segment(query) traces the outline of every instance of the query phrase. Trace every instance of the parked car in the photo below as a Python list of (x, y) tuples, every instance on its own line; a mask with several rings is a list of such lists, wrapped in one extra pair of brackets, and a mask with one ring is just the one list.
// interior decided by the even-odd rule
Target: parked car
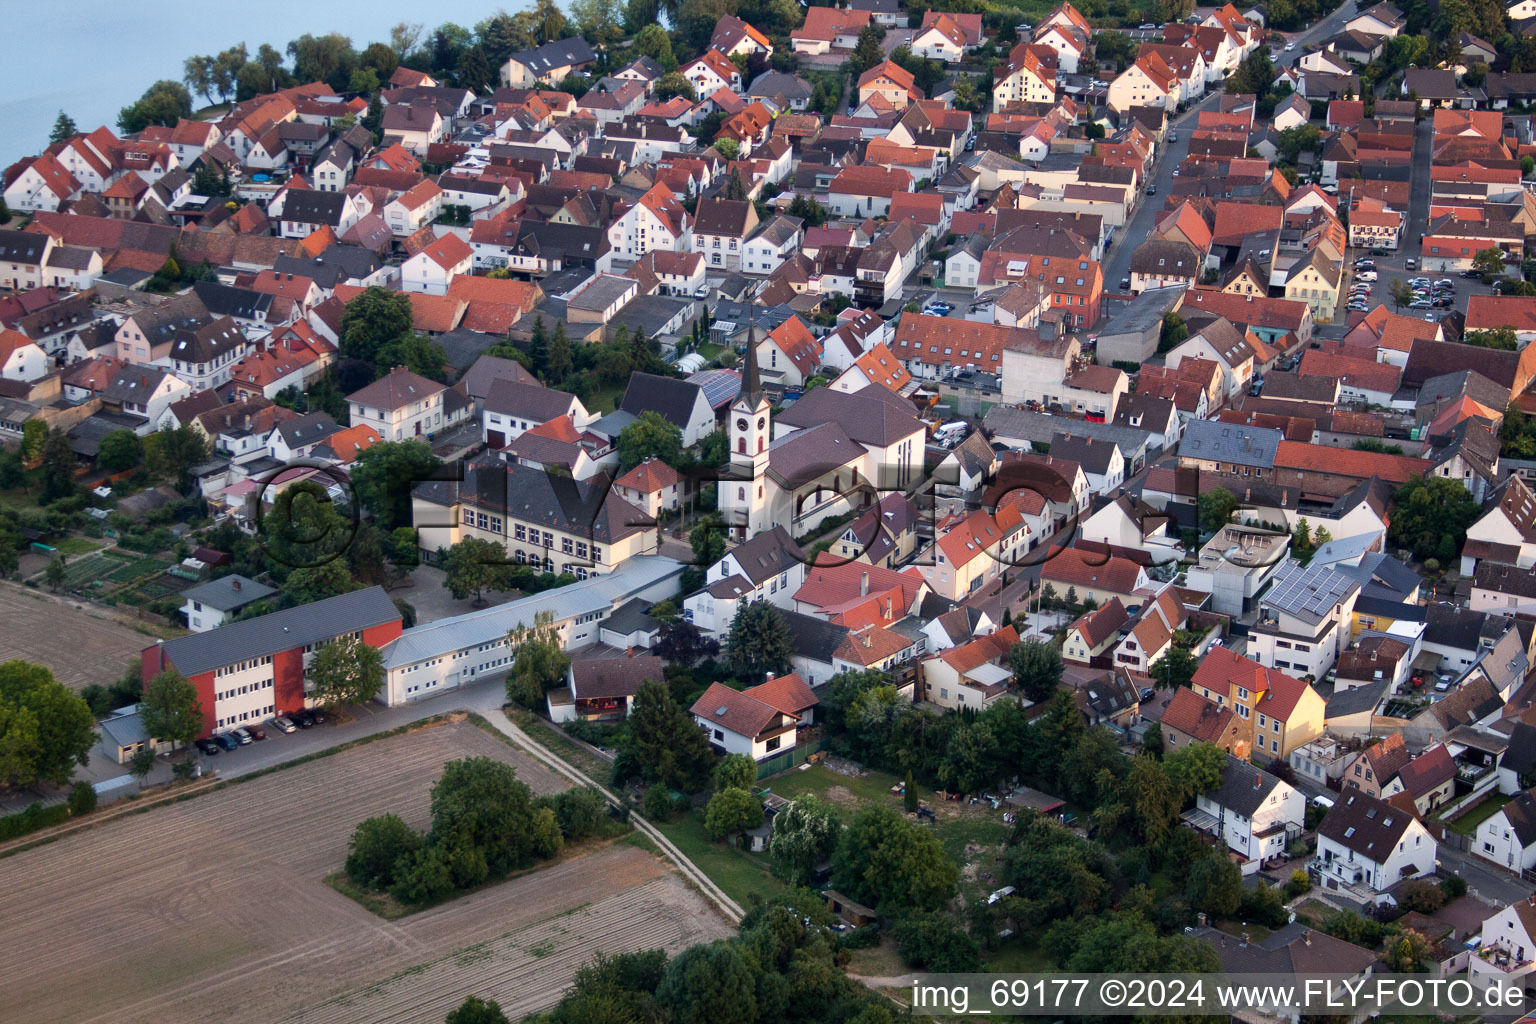
[(1131, 278), (1125, 276), (1121, 281), (1119, 286), (1121, 290), (1129, 290), (1131, 286)]
[(323, 724), (328, 721), (328, 717), (321, 707), (312, 709), (307, 709), (307, 713), (315, 725)]
[(314, 725), (314, 721), (307, 711), (302, 710), (290, 714), (290, 718), (299, 728), (304, 729), (310, 728)]
[(1178, 141), (1178, 132), (1175, 130), (1169, 133), (1168, 140), (1171, 144)]
[(1156, 690), (1152, 688), (1148, 687), (1140, 690), (1138, 696), (1140, 701), (1146, 702), (1154, 700), (1156, 696)]
[(1412, 271), (1417, 269), (1418, 265), (1417, 257), (1408, 257), (1405, 261), (1405, 269)]
[(298, 727), (291, 719), (286, 716), (280, 716), (272, 720), (272, 725), (284, 734), (290, 734), (296, 731)]
[(1156, 185), (1150, 184), (1146, 187), (1145, 194), (1151, 196), (1156, 194)]
[(1378, 280), (1378, 273), (1374, 270), (1365, 270), (1356, 274), (1356, 279), (1360, 281), (1370, 282), (1374, 282)]
[(1432, 304), (1430, 300), (1426, 298), (1419, 298), (1410, 303), (1409, 309), (1427, 309), (1432, 308)]
[(253, 740), (261, 741), (266, 738), (264, 731), (258, 726), (252, 725), (244, 728), (249, 733)]
[(245, 728), (241, 727), (231, 731), (230, 735), (237, 741), (238, 745), (248, 745), (253, 741), (253, 737)]
[(1460, 275), (1463, 278), (1481, 278), (1481, 271), (1474, 269), (1468, 269), (1462, 271)]
[(1438, 298), (1433, 301), (1433, 308), (1448, 309), (1454, 307), (1454, 300), (1449, 298)]
[(220, 746), (210, 739), (203, 738), (195, 741), (194, 744), (200, 752), (207, 756), (215, 756), (220, 752)]
[(225, 751), (233, 751), (237, 749), (240, 744), (238, 740), (227, 732), (214, 737), (214, 741)]
[(1389, 255), (1389, 251), (1384, 248), (1377, 247), (1370, 250), (1370, 254), (1373, 256), (1379, 256), (1383, 257)]
[(1285, 52), (1291, 52), (1295, 50), (1296, 46), (1294, 42), (1289, 42), (1283, 48)]

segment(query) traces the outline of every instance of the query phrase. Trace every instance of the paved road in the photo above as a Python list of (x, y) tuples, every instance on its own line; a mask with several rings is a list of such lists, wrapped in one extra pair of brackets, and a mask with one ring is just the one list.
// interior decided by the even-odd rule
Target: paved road
[(1450, 849), (1442, 845), (1438, 852), (1438, 858), (1443, 868), (1466, 879), (1471, 893), (1486, 901), (1497, 901), (1504, 904), (1510, 904), (1526, 898), (1532, 894), (1531, 885), (1471, 854)]
[(1118, 290), (1122, 279), (1128, 276), (1131, 253), (1149, 235), (1155, 220), (1165, 209), (1163, 199), (1172, 180), (1173, 172), (1188, 155), (1190, 140), (1189, 132), (1199, 112), (1219, 109), (1220, 91), (1208, 94), (1182, 114), (1168, 121), (1170, 129), (1179, 130), (1179, 141), (1164, 144), (1156, 154), (1150, 180), (1157, 188), (1158, 194), (1150, 197), (1143, 195), (1130, 220), (1119, 228), (1101, 264), (1104, 268), (1104, 287), (1107, 293)]

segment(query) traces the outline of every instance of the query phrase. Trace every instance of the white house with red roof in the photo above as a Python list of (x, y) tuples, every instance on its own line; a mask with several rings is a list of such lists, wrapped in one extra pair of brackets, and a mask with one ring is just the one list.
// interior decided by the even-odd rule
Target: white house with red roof
[(58, 211), (60, 204), (73, 198), (82, 190), (81, 183), (52, 155), (45, 153), (29, 161), (4, 190), (5, 204), (13, 209), (23, 211)]
[(1069, 3), (1064, 3), (1036, 25), (1034, 42), (1047, 46), (1058, 53), (1060, 71), (1069, 74), (1077, 74), (1081, 57), (1088, 51), (1093, 30), (1091, 23)]
[[(924, 577), (936, 594), (953, 601), (962, 600), (1000, 576), (1004, 570), (1012, 565), (1023, 531), (1006, 527), (996, 518), (984, 511), (978, 510), (965, 516), (951, 515), (936, 525), (929, 563), (921, 566)], [(1000, 514), (1015, 527), (1022, 526), (1022, 517), (1013, 509), (1003, 509)]]
[(10, 329), (0, 329), (0, 377), (9, 380), (25, 382), (35, 380), (45, 375), (48, 369), (48, 358), (41, 347), (21, 333)]
[(922, 676), (926, 701), (948, 709), (980, 710), (1009, 695), (1014, 673), (1006, 664), (1009, 651), (1019, 640), (1016, 629), (1009, 624), (990, 634), (973, 639), (967, 643), (946, 649), (922, 661)]
[(912, 383), (911, 375), (885, 344), (877, 342), (856, 359), (853, 364), (829, 384), (835, 390), (853, 393), (873, 385), (882, 386), (895, 393), (902, 394)]
[(697, 96), (709, 96), (723, 87), (739, 94), (743, 87), (740, 69), (726, 56), (714, 50), (706, 50), (699, 57), (679, 68), (679, 73), (694, 86)]
[(658, 182), (608, 226), (608, 237), (611, 250), (618, 258), (636, 260), (653, 251), (686, 251), (690, 247), (692, 236), (692, 218), (669, 188)]
[(433, 295), (446, 295), (449, 287), (456, 276), (471, 273), (474, 259), (474, 249), (459, 235), (450, 233), (439, 237), (405, 262), (402, 268), (402, 290)]
[(712, 683), (690, 709), (696, 723), (704, 730), (711, 745), (728, 754), (743, 754), (757, 760), (763, 760), (794, 747), (797, 730), (797, 718), (755, 695), (750, 691), (737, 691), (718, 683)]
[(825, 54), (834, 49), (850, 51), (856, 47), (861, 31), (871, 23), (872, 13), (866, 10), (848, 10), (827, 6), (811, 6), (807, 8), (804, 24), (790, 33), (791, 43), (795, 53), (814, 55)]
[(444, 201), (444, 190), (428, 178), (388, 202), (384, 208), (384, 218), (392, 234), (398, 237), (408, 237), (435, 219), (441, 212)]
[(806, 570), (803, 582), (793, 594), (793, 611), (816, 616), (834, 624), (855, 628), (867, 625), (889, 626), (916, 612), (931, 590), (920, 571), (911, 567), (901, 570), (846, 558), (829, 552), (821, 556), (817, 564)]
[(755, 54), (771, 56), (774, 49), (768, 38), (761, 32), (741, 19), (732, 15), (724, 15), (717, 22), (707, 48), (729, 57), (741, 54), (748, 56)]
[(964, 55), (979, 46), (982, 38), (982, 15), (927, 11), (919, 28), (909, 44), (913, 54), (928, 59), (946, 62), (960, 61)]
[(1091, 598), (1101, 605), (1116, 597), (1128, 606), (1142, 605), (1152, 584), (1143, 566), (1129, 559), (1073, 547), (1055, 550), (1043, 563), (1041, 582), (1051, 584), (1057, 596), (1065, 599), (1069, 588), (1073, 589), (1078, 603)]
[(663, 510), (672, 510), (680, 507), (684, 489), (684, 479), (673, 467), (653, 457), (647, 458), (614, 481), (614, 490), (624, 499), (644, 511), (653, 518), (659, 516)]
[(783, 388), (803, 387), (819, 367), (821, 359), (820, 346), (807, 325), (797, 316), (793, 316), (772, 330), (757, 346), (757, 364), (763, 381), (768, 385)]

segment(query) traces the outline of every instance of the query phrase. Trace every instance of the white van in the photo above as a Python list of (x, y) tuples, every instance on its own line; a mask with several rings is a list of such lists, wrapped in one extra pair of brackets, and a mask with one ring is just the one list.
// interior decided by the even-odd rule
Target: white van
[(1311, 799), (1311, 803), (1315, 806), (1327, 809), (1332, 809), (1334, 805), (1334, 800), (1328, 796), (1315, 796)]

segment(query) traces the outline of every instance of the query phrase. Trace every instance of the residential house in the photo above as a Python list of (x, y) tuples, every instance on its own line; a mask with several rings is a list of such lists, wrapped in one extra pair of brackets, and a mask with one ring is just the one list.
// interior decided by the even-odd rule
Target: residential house
[(1356, 791), (1344, 791), (1324, 818), (1318, 830), (1317, 851), (1312, 863), (1322, 876), (1324, 889), (1355, 888), (1378, 894), (1405, 880), (1430, 875), (1434, 872), (1437, 844), (1427, 829), (1414, 815), (1391, 804)]
[(1220, 785), (1197, 795), (1195, 811), (1186, 817), (1195, 829), (1220, 837), (1237, 857), (1244, 874), (1255, 874), (1265, 863), (1286, 857), (1289, 843), (1300, 836), (1305, 823), (1306, 798), (1301, 791), (1263, 770), (1229, 754), (1223, 767)]

